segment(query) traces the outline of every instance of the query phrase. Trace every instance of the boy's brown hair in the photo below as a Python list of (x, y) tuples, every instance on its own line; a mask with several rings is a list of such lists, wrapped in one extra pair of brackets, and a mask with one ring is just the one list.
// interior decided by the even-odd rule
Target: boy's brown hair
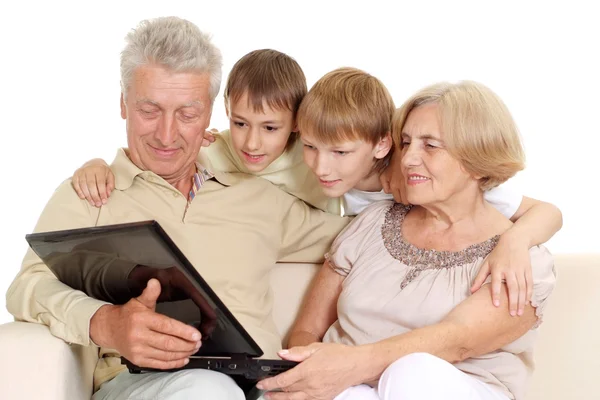
[[(291, 57), (278, 51), (270, 49), (262, 49), (250, 52), (237, 61), (229, 74), (224, 92), (225, 105), (228, 110), (230, 102), (237, 102), (246, 92), (250, 104), (255, 112), (264, 112), (263, 101), (272, 109), (287, 109), (292, 111), (295, 121), (297, 112), (301, 102), (307, 92), (306, 78), (299, 64)], [(298, 139), (298, 132), (292, 132), (286, 146), (286, 150), (290, 149)]]
[[(346, 67), (337, 69), (328, 73), (318, 80), (304, 98), (298, 111), (297, 118), (298, 127), (300, 132), (305, 132), (318, 141), (325, 144), (332, 145), (345, 141), (361, 140), (374, 145), (391, 132), (391, 124), (395, 109), (393, 99), (384, 84), (373, 76), (359, 69)], [(388, 165), (390, 154), (376, 162), (374, 170), (381, 171)]]

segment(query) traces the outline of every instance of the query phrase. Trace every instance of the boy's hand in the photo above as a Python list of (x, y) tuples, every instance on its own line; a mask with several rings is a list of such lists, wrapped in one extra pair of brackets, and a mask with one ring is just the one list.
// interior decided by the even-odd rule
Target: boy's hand
[(79, 197), (87, 200), (92, 206), (99, 207), (106, 203), (114, 187), (114, 175), (104, 160), (100, 159), (92, 159), (76, 170), (72, 178), (72, 184)]
[[(79, 197), (88, 201), (92, 206), (99, 207), (107, 203), (109, 197), (114, 189), (114, 175), (106, 162), (102, 159), (97, 158), (89, 161), (76, 170), (72, 178), (72, 184)], [(219, 132), (217, 129), (213, 128), (205, 131), (202, 146), (207, 147), (216, 140), (214, 134)]]
[(402, 161), (398, 150), (394, 150), (389, 165), (380, 176), (380, 181), (385, 192), (393, 195), (394, 199), (397, 203), (401, 203), (405, 205), (410, 205), (406, 196), (406, 185), (404, 177), (402, 174), (400, 162)]
[(532, 270), (529, 251), (524, 241), (508, 236), (505, 233), (501, 238), (494, 250), (489, 254), (475, 279), (471, 288), (472, 293), (479, 290), (489, 275), (491, 274), (492, 296), (492, 301), (495, 306), (499, 306), (500, 302), (499, 300), (502, 282), (505, 281), (507, 287), (509, 299), (509, 311), (512, 316), (522, 315), (526, 304), (530, 302), (533, 291), (533, 285)]
[(214, 134), (219, 132), (217, 129), (213, 128), (206, 130), (204, 136), (202, 144), (202, 147), (209, 147), (211, 143), (213, 143), (215, 140)]

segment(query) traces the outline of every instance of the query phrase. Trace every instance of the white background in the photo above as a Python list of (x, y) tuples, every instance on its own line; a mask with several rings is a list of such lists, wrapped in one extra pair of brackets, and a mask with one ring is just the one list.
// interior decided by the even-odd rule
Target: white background
[[(272, 47), (295, 57), (305, 71), (309, 86), (325, 73), (340, 66), (354, 66), (376, 75), (387, 85), (397, 105), (422, 86), (441, 80), (473, 79), (493, 88), (509, 106), (522, 132), (528, 159), (526, 170), (518, 174), (513, 183), (527, 195), (553, 202), (562, 209), (565, 227), (547, 244), (554, 253), (597, 251), (599, 220), (595, 196), (600, 166), (598, 117), (600, 113), (600, 25), (590, 2), (545, 2), (508, 1), (500, 2), (432, 1), (388, 2), (372, 1), (240, 1), (121, 1), (120, 7), (103, 2), (3, 2), (0, 6), (0, 130), (2, 145), (0, 170), (3, 176), (1, 202), (0, 324), (12, 319), (5, 309), (4, 293), (18, 270), (27, 246), (23, 236), (32, 230), (41, 211), (54, 189), (88, 158), (101, 157), (111, 161), (118, 147), (125, 145), (124, 124), (119, 115), (119, 55), (125, 34), (142, 19), (173, 14), (194, 21), (201, 29), (211, 32), (224, 57), (224, 80), (234, 62), (250, 50)], [(226, 128), (227, 124), (220, 95), (213, 113), (212, 127)]]

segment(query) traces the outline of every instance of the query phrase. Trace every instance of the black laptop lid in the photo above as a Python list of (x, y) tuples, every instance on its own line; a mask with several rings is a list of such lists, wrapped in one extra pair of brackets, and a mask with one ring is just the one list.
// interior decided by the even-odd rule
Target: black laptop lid
[(202, 346), (196, 356), (230, 356), (234, 354), (243, 354), (252, 357), (262, 356), (263, 352), (156, 221), (141, 222), (30, 234), (25, 235), (29, 245), (61, 281), (74, 289), (84, 291), (88, 296), (115, 304), (124, 304), (136, 293), (131, 287), (146, 285), (136, 284), (135, 279), (126, 280), (121, 270), (136, 268), (129, 277), (138, 276), (145, 280), (149, 276), (160, 278), (162, 291), (155, 311), (196, 327), (203, 333)]

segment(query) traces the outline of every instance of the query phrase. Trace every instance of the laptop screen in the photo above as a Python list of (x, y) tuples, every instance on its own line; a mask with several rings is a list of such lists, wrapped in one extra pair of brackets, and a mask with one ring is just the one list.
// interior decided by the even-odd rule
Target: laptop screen
[(196, 327), (203, 333), (202, 346), (195, 355), (225, 357), (235, 354), (243, 354), (253, 357), (259, 357), (264, 353), (156, 221), (141, 222), (59, 231), (38, 233), (26, 235), (26, 239), (31, 247), (61, 282), (94, 298), (116, 304), (122, 304), (139, 295), (150, 278), (157, 278), (161, 283), (161, 293), (155, 311)]

